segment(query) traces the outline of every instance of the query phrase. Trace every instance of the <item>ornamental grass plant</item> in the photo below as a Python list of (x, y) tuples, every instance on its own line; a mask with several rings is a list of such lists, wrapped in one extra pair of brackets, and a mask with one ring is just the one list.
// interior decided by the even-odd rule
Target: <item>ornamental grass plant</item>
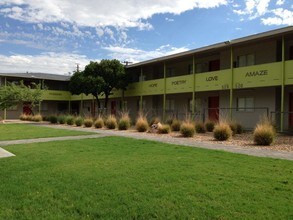
[(213, 121), (209, 120), (205, 122), (205, 125), (206, 131), (211, 132), (213, 132), (214, 128), (216, 123)]
[(104, 127), (104, 121), (102, 117), (100, 116), (95, 120), (94, 125), (95, 128), (99, 129)]
[(228, 123), (226, 122), (220, 122), (216, 124), (213, 131), (213, 135), (216, 140), (221, 141), (225, 141), (229, 139), (229, 137), (230, 139), (233, 133)]
[(180, 132), (183, 137), (193, 137), (195, 133), (195, 127), (193, 123), (189, 121), (186, 121), (182, 123), (180, 127)]
[(145, 132), (149, 129), (149, 125), (147, 119), (143, 114), (139, 114), (138, 118), (137, 118), (135, 126), (137, 131), (140, 132)]
[(171, 131), (170, 125), (168, 124), (164, 124), (158, 128), (158, 133), (161, 134), (169, 134)]
[(57, 120), (59, 124), (65, 124), (66, 122), (66, 116), (64, 115), (59, 115), (58, 117), (57, 115)]
[(257, 145), (263, 146), (267, 146), (271, 145), (274, 141), (276, 137), (276, 131), (271, 120), (267, 117), (262, 117), (259, 123), (257, 124), (253, 134), (254, 142)]
[(196, 122), (195, 125), (195, 129), (196, 133), (206, 133), (206, 131), (204, 123), (200, 122)]
[(85, 127), (89, 128), (93, 126), (93, 119), (91, 118), (87, 118), (83, 120), (85, 121), (83, 123)]
[(173, 119), (171, 126), (171, 130), (174, 131), (180, 131), (181, 121), (177, 119)]
[(74, 125), (75, 121), (75, 118), (73, 116), (69, 115), (67, 116), (66, 117), (66, 124), (69, 125)]
[(75, 125), (78, 127), (82, 126), (84, 122), (84, 119), (81, 117), (79, 116), (75, 118)]
[(106, 120), (105, 123), (106, 128), (111, 129), (115, 129), (117, 126), (117, 120), (115, 116), (113, 115), (109, 115)]
[(129, 129), (131, 124), (131, 120), (128, 113), (122, 113), (121, 118), (119, 120), (118, 125), (118, 129), (121, 130), (127, 130)]

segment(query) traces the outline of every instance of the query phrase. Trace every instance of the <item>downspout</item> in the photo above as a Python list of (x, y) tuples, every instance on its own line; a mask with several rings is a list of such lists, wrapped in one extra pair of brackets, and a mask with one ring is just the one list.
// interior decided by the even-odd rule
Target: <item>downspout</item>
[(163, 121), (165, 121), (166, 117), (166, 64), (164, 61), (164, 87), (163, 102)]
[(192, 63), (193, 67), (192, 65), (193, 69), (192, 67), (193, 77), (193, 85), (192, 100), (192, 116), (194, 120), (195, 118), (195, 82), (196, 84), (195, 77), (195, 55), (193, 55), (193, 65)]
[(281, 89), (281, 114), (280, 129), (282, 133), (284, 129), (284, 103), (285, 87), (284, 83), (285, 77), (285, 45), (284, 36), (282, 36), (282, 70), (281, 68), (282, 74), (282, 80), (281, 84), (282, 82)]
[(233, 49), (231, 45), (230, 57), (230, 61), (231, 75), (230, 93), (229, 108), (230, 108), (229, 111), (229, 115), (231, 121), (232, 119), (232, 115), (233, 99), (233, 92), (234, 78), (234, 74), (233, 59)]

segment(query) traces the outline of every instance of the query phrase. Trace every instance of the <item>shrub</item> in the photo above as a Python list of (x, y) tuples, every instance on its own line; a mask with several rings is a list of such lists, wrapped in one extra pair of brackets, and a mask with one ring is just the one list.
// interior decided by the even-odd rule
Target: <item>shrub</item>
[(274, 142), (276, 134), (274, 127), (270, 124), (266, 123), (263, 124), (259, 123), (261, 124), (257, 124), (253, 134), (254, 139), (254, 143), (258, 145), (264, 146), (268, 146), (272, 144)]
[(233, 133), (233, 135), (238, 134), (242, 134), (243, 132), (243, 127), (241, 126), (242, 125), (236, 122), (232, 122), (230, 123), (229, 124), (229, 125)]
[(75, 120), (75, 125), (79, 127), (83, 125), (84, 121), (82, 117), (76, 117)]
[(48, 118), (50, 123), (55, 124), (57, 124), (58, 120), (57, 121), (57, 116), (53, 115), (50, 115), (52, 116), (48, 116), (50, 117)]
[(128, 130), (130, 126), (131, 122), (131, 121), (128, 115), (123, 115), (120, 119), (118, 125), (118, 129), (121, 130)]
[(43, 121), (49, 121), (49, 116), (43, 116)]
[(193, 137), (195, 133), (195, 129), (194, 124), (193, 124), (190, 122), (185, 122), (181, 124), (180, 129), (180, 133), (181, 133), (183, 137)]
[(139, 116), (136, 122), (136, 130), (139, 132), (144, 132), (148, 130), (149, 126), (148, 127), (148, 122), (146, 118), (147, 117), (145, 117), (141, 115), (142, 116)]
[(104, 120), (100, 117), (99, 117), (95, 120), (94, 124), (95, 128), (102, 128), (104, 125)]
[(195, 125), (195, 129), (196, 133), (205, 133), (206, 132), (205, 125), (201, 122), (197, 122)]
[(84, 126), (87, 127), (92, 127), (93, 123), (93, 119), (89, 118), (85, 118), (87, 119), (84, 119)]
[(74, 125), (74, 117), (70, 115), (69, 115), (67, 116), (66, 117), (66, 124), (69, 125)]
[(171, 129), (169, 124), (164, 124), (158, 128), (158, 133), (161, 134), (166, 134), (170, 133)]
[(21, 114), (19, 118), (20, 118), (20, 120), (26, 121), (28, 118), (29, 117), (25, 114)]
[(170, 117), (170, 119), (169, 117), (166, 121), (166, 124), (170, 125), (170, 127), (175, 119)]
[(59, 124), (65, 124), (66, 122), (66, 116), (64, 115), (59, 115), (58, 117), (57, 115), (57, 120)]
[(39, 114), (32, 116), (32, 121), (39, 122), (41, 122), (43, 118), (41, 118), (43, 117)]
[(179, 120), (175, 119), (172, 121), (171, 127), (172, 131), (180, 131), (181, 122)]
[(205, 125), (206, 131), (211, 132), (213, 132), (215, 126), (215, 122), (213, 121), (208, 121), (204, 123), (206, 124)]
[(108, 129), (115, 129), (117, 126), (117, 121), (115, 116), (113, 115), (109, 115), (106, 120), (105, 125)]
[(151, 125), (159, 123), (160, 121), (159, 117), (155, 117), (151, 119), (149, 123), (149, 126), (151, 126)]
[(219, 141), (223, 141), (227, 140), (231, 137), (233, 133), (228, 123), (223, 122), (219, 122), (221, 123), (216, 124), (214, 129), (213, 132), (214, 138)]

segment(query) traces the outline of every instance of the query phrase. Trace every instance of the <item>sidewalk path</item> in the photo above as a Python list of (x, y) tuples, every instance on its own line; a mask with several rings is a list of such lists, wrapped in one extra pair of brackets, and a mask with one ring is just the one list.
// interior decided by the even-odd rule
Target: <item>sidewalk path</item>
[[(192, 139), (186, 138), (171, 137), (167, 135), (160, 135), (145, 133), (141, 133), (133, 131), (123, 131), (111, 130), (99, 129), (87, 128), (75, 127), (59, 125), (41, 124), (36, 124), (39, 126), (45, 126), (53, 128), (62, 129), (77, 130), (93, 132), (99, 133), (100, 135), (111, 136), (120, 136), (138, 139), (142, 139), (146, 140), (157, 141), (165, 143), (180, 145), (194, 147), (209, 149), (217, 150), (221, 150), (235, 153), (248, 155), (260, 157), (267, 157), (280, 159), (293, 160), (293, 152), (278, 151), (266, 149), (252, 148), (243, 147), (237, 146), (231, 146), (222, 144), (214, 143), (202, 142), (196, 141)], [(0, 145), (1, 147), (1, 142)]]
[(0, 158), (6, 157), (15, 156), (15, 155), (7, 151), (2, 148), (1, 147), (11, 145), (21, 144), (38, 143), (54, 141), (73, 140), (87, 139), (92, 138), (98, 138), (107, 136), (109, 135), (103, 134), (95, 134), (91, 135), (87, 135), (73, 136), (57, 137), (43, 138), (30, 139), (16, 140), (4, 141), (0, 141), (0, 154)]

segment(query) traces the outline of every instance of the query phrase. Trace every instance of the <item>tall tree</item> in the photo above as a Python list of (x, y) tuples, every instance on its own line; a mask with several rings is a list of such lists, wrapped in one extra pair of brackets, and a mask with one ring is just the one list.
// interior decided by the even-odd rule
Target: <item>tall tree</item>
[(41, 84), (37, 84), (33, 83), (29, 86), (24, 85), (22, 81), (19, 83), (21, 84), (9, 83), (5, 86), (0, 87), (0, 108), (1, 110), (9, 108), (14, 106), (18, 104), (19, 103), (26, 102), (30, 103), (30, 106), (32, 109), (39, 104), (42, 100), (42, 93)]
[(73, 94), (74, 94), (78, 95), (83, 93), (87, 95), (91, 94), (92, 95), (96, 98), (98, 107), (100, 110), (101, 105), (100, 104), (99, 95), (103, 92), (102, 87), (104, 83), (103, 79), (99, 74), (99, 64), (96, 62), (90, 62), (85, 68), (85, 70), (81, 72), (77, 71), (73, 75), (70, 79), (69, 86), (69, 91)]
[(105, 95), (105, 100), (104, 107), (107, 108), (108, 104), (109, 97), (112, 93), (113, 89), (120, 89), (125, 90), (128, 84), (128, 79), (127, 75), (125, 71), (125, 67), (117, 60), (103, 60), (100, 63), (96, 62), (91, 62), (85, 67), (84, 71), (80, 72), (75, 72), (73, 76), (71, 77), (69, 85), (69, 90), (74, 94), (79, 94), (83, 93), (87, 95), (91, 94), (95, 97), (97, 101), (98, 106), (99, 110), (101, 106), (99, 96), (101, 95)]

